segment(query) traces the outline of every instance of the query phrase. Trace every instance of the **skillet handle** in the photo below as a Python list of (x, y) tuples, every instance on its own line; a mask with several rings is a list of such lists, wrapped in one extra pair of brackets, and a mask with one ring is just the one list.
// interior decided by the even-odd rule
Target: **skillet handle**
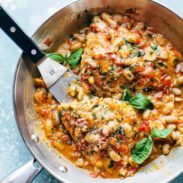
[(24, 165), (18, 169), (11, 173), (0, 182), (3, 183), (30, 183), (42, 169), (42, 167), (41, 166), (37, 167), (35, 167), (35, 164), (36, 160), (32, 159), (34, 160), (31, 160)]
[(23, 50), (31, 59), (34, 63), (36, 63), (40, 60), (45, 56), (43, 52), (39, 49), (33, 41), (33, 40), (28, 37), (16, 23), (7, 13), (2, 7), (0, 3), (0, 26), (5, 33)]

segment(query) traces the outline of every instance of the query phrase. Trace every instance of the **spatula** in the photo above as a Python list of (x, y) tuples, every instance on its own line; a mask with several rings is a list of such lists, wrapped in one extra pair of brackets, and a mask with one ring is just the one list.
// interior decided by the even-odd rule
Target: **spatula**
[[(78, 77), (70, 70), (51, 59), (46, 56), (38, 47), (31, 38), (28, 37), (14, 21), (6, 12), (2, 7), (0, 4), (0, 26), (3, 31), (18, 45), (27, 56), (29, 56), (33, 63), (37, 65), (39, 71), (47, 87), (52, 94), (58, 102), (64, 101), (67, 102), (71, 100), (71, 99), (67, 94), (66, 89), (70, 82)], [(67, 77), (65, 77), (65, 72), (68, 72)]]

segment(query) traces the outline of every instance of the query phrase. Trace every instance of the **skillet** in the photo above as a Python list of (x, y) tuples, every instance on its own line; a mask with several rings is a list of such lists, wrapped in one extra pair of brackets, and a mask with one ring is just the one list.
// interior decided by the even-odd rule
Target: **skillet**
[[(26, 144), (36, 159), (29, 162), (23, 167), (16, 172), (5, 179), (4, 182), (29, 182), (41, 169), (41, 167), (35, 167), (35, 161), (37, 161), (55, 177), (59, 180), (64, 182), (73, 183), (77, 182), (82, 183), (88, 182), (95, 183), (110, 183), (114, 181), (114, 179), (91, 178), (87, 171), (77, 168), (66, 159), (58, 154), (55, 150), (51, 148), (47, 140), (45, 139), (43, 131), (39, 128), (40, 122), (37, 117), (34, 107), (33, 94), (34, 91), (33, 78), (38, 76), (39, 74), (34, 65), (29, 64), (28, 58), (24, 55), (21, 56), (15, 74), (14, 87), (13, 92), (14, 108), (17, 124), (21, 134)], [(181, 40), (183, 39), (183, 19), (182, 19), (166, 8), (154, 2), (146, 0), (136, 0), (132, 1), (122, 0), (81, 0), (75, 2), (60, 10), (41, 26), (34, 35), (33, 38), (42, 50), (47, 50), (51, 51), (56, 49), (61, 42), (68, 38), (69, 34), (74, 32), (87, 23), (89, 15), (103, 12), (127, 14), (140, 21), (147, 22), (150, 26), (155, 27), (158, 32), (161, 33), (171, 41), (177, 49), (181, 50), (183, 43)], [(122, 182), (148, 182), (168, 182), (183, 171), (182, 165), (183, 159), (182, 152), (183, 154), (183, 150), (181, 147), (173, 150), (174, 151), (170, 156), (166, 157), (162, 156), (150, 164), (143, 168), (133, 177), (128, 178), (123, 181), (120, 179), (115, 179), (115, 183)], [(48, 37), (54, 41), (51, 47), (46, 47), (43, 43)], [(155, 163), (159, 166), (159, 171), (153, 168), (152, 163)], [(164, 161), (163, 165), (159, 165), (161, 161)]]

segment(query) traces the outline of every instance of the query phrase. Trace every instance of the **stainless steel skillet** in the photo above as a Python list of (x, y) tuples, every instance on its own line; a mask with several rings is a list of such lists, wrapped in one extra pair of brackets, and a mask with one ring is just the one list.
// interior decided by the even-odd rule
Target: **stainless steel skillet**
[[(54, 15), (45, 23), (41, 27), (35, 34), (33, 38), (41, 48), (45, 50), (47, 49), (51, 51), (58, 47), (61, 42), (69, 36), (69, 34), (79, 29), (79, 26), (87, 23), (88, 18), (88, 14), (96, 14), (105, 11), (112, 13), (125, 13), (141, 21), (147, 22), (151, 26), (155, 27), (157, 31), (161, 33), (171, 40), (177, 49), (178, 48), (182, 52), (183, 44), (183, 20), (172, 12), (158, 4), (147, 0), (135, 0), (131, 1), (127, 0), (80, 0), (62, 9)], [(115, 180), (106, 179), (95, 179), (90, 177), (86, 171), (77, 168), (63, 157), (59, 158), (58, 154), (54, 149), (49, 147), (48, 142), (44, 139), (44, 134), (39, 127), (39, 121), (35, 112), (33, 102), (33, 90), (34, 92), (33, 77), (38, 75), (37, 69), (32, 66), (30, 70), (27, 70), (25, 63), (26, 57), (22, 56), (17, 66), (17, 69), (15, 75), (13, 95), (15, 114), (18, 126), (24, 140), (30, 150), (37, 161), (54, 176), (60, 180), (60, 181), (72, 183), (112, 183)], [(142, 171), (133, 177), (123, 180), (119, 179), (115, 179), (116, 183), (127, 182), (131, 183), (134, 182), (150, 182), (167, 182), (183, 171), (182, 163), (183, 161), (183, 149), (180, 148), (175, 150), (171, 157), (163, 158), (164, 164), (158, 171), (152, 169), (150, 165), (144, 170), (148, 170), (148, 174)], [(32, 179), (30, 177), (39, 172), (40, 168), (34, 168), (33, 160), (13, 177), (9, 176), (4, 182), (10, 182), (8, 178), (12, 178), (12, 182), (27, 182)], [(47, 47), (43, 44), (48, 38), (53, 40), (53, 44)], [(23, 171), (23, 177), (20, 176)]]

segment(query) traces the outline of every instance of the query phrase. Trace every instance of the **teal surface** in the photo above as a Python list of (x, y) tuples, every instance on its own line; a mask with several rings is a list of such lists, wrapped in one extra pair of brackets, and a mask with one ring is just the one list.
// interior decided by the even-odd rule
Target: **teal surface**
[[(4, 178), (8, 174), (25, 163), (32, 158), (32, 156), (27, 148), (24, 143), (19, 133), (15, 120), (13, 111), (12, 98), (12, 90), (14, 75), (15, 70), (17, 62), (21, 52), (9, 39), (0, 29), (0, 180)], [(14, 18), (20, 24), (24, 31), (30, 35), (35, 31), (38, 26), (52, 14), (70, 1), (68, 0), (43, 0), (34, 0), (0, 0), (3, 5)], [(59, 182), (48, 173), (44, 169), (36, 178), (32, 183), (55, 183)], [(161, 2), (168, 6), (173, 10), (175, 10), (178, 14), (183, 16), (183, 4), (181, 0), (176, 0), (172, 1), (168, 0), (161, 0)], [(173, 183), (183, 183), (183, 173), (172, 182)]]

